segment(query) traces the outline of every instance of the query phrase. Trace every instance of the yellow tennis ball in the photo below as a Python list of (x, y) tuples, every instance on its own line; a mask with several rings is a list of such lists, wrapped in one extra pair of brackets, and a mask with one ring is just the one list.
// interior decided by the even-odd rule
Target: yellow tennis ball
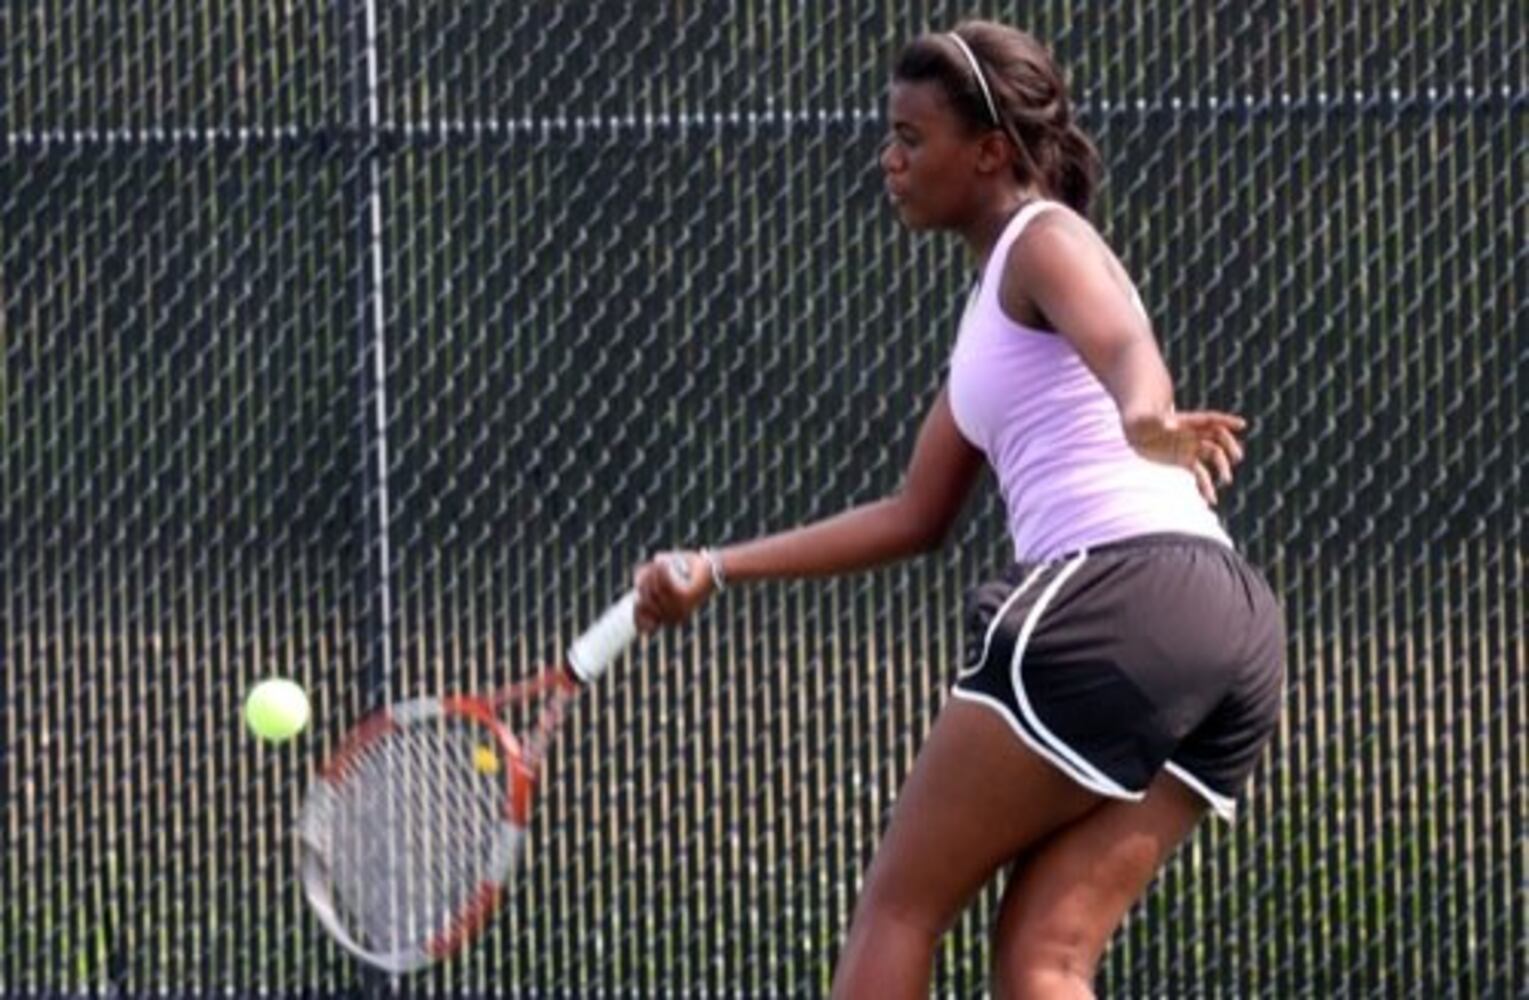
[(482, 773), (491, 775), (497, 773), (499, 769), (499, 759), (494, 747), (480, 744), (475, 748), (474, 755), (476, 768)]
[(301, 731), (307, 723), (310, 713), (309, 701), (302, 687), (290, 680), (278, 678), (261, 681), (250, 691), (245, 702), (245, 716), (248, 726), (257, 736), (270, 741), (286, 740)]

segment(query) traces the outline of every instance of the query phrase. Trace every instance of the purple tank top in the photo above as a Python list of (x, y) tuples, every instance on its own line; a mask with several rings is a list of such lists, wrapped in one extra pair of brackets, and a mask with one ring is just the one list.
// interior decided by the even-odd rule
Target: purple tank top
[(948, 396), (954, 419), (963, 436), (983, 452), (996, 474), (1006, 507), (1016, 560), (1037, 561), (1146, 533), (1173, 532), (1204, 536), (1232, 545), (1214, 513), (1200, 495), (1189, 470), (1145, 459), (1127, 444), (1113, 398), (1064, 337), (1013, 323), (999, 305), (1000, 281), (1010, 248), (1033, 217), (1057, 203), (1035, 201), (1018, 212), (1003, 231), (967, 304), (950, 364)]

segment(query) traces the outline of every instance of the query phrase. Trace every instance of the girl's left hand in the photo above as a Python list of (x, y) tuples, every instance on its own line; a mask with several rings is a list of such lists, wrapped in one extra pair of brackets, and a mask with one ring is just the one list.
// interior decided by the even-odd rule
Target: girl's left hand
[(1137, 452), (1152, 460), (1187, 468), (1193, 473), (1200, 493), (1210, 505), (1217, 504), (1216, 484), (1229, 485), (1232, 481), (1232, 468), (1242, 460), (1244, 452), (1236, 435), (1248, 426), (1241, 416), (1215, 411), (1170, 412), (1163, 414), (1152, 414), (1124, 421), (1125, 438)]

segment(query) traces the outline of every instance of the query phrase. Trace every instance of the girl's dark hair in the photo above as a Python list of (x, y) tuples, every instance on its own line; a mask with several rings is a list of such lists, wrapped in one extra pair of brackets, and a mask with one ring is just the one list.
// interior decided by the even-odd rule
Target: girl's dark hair
[(1065, 79), (1046, 47), (1026, 32), (993, 22), (968, 19), (954, 29), (976, 57), (999, 117), (995, 123), (981, 86), (956, 42), (942, 34), (925, 34), (907, 45), (894, 64), (893, 79), (904, 82), (938, 82), (958, 115), (972, 130), (999, 127), (1016, 147), (1016, 176), (1023, 182), (1033, 181), (1080, 213), (1086, 215), (1102, 168), (1098, 151), (1086, 133), (1074, 122)]

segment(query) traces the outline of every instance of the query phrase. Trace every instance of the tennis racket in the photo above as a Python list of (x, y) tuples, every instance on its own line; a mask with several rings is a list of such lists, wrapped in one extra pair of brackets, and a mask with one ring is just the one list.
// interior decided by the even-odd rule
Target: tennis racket
[[(570, 700), (603, 672), (636, 638), (634, 590), (606, 610), (569, 648), (565, 660), (525, 682), (510, 685), (486, 696), (456, 695), (400, 701), (375, 711), (354, 726), (319, 770), (306, 795), (297, 830), (302, 884), (311, 909), (337, 942), (361, 960), (392, 973), (411, 972), (452, 956), (482, 932), (500, 905), (522, 857), (541, 761)], [(505, 714), (534, 715), (535, 724), (519, 736), (510, 730)], [(682, 581), (689, 580), (684, 561), (675, 559), (670, 570)]]

